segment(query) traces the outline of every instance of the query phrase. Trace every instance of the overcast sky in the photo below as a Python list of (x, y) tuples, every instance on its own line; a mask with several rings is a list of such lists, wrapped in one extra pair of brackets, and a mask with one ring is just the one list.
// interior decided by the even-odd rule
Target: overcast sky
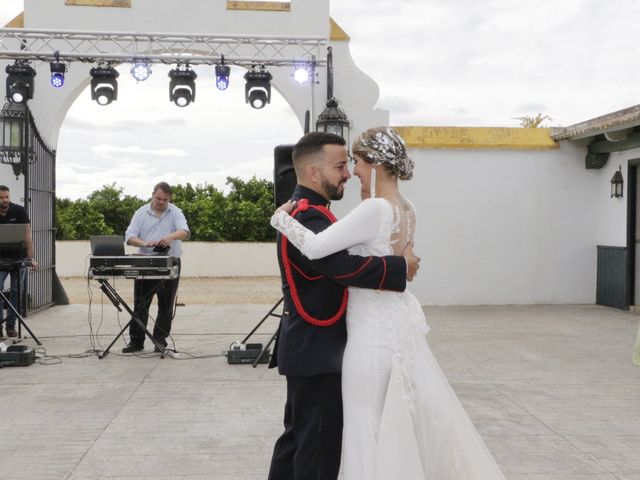
[[(540, 0), (534, 1), (478, 0), (404, 0), (396, 3), (385, 0), (332, 0), (330, 14), (351, 37), (351, 53), (357, 65), (381, 86), (378, 107), (390, 110), (392, 125), (461, 126), (519, 126), (515, 117), (540, 113), (553, 117), (549, 125), (565, 126), (640, 103), (640, 63), (637, 58), (636, 28), (640, 17), (640, 3), (635, 0)], [(262, 110), (254, 110), (244, 103), (244, 81), (235, 81), (243, 72), (232, 72), (231, 89), (221, 93), (214, 87), (211, 72), (201, 71), (195, 103), (181, 110), (168, 101), (167, 68), (156, 66), (151, 79), (137, 85), (124, 67), (120, 69), (119, 100), (105, 109), (92, 102), (88, 91), (81, 95), (66, 116), (58, 143), (57, 193), (59, 197), (81, 198), (105, 184), (115, 182), (128, 193), (147, 197), (154, 182), (165, 179), (173, 183), (211, 183), (222, 188), (226, 176), (271, 178), (274, 145), (294, 142), (303, 132), (288, 104), (274, 91), (272, 103)], [(23, 0), (0, 0), (0, 23), (4, 24), (22, 10)]]

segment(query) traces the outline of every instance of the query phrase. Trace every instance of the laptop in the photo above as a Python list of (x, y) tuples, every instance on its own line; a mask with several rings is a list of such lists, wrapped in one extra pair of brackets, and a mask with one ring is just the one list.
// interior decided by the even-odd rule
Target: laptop
[(7, 259), (25, 257), (26, 255), (26, 240), (27, 224), (0, 224), (0, 258), (4, 258)]
[(125, 256), (125, 251), (124, 240), (123, 236), (115, 235), (95, 235), (90, 237), (91, 251), (93, 256)]

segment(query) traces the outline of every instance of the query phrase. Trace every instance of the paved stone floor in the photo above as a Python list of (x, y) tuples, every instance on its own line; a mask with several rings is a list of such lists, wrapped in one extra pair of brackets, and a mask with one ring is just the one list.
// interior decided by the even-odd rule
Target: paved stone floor
[[(179, 357), (160, 359), (159, 354), (119, 355), (123, 342), (119, 340), (110, 355), (100, 360), (89, 350), (106, 347), (128, 318), (122, 314), (118, 318), (112, 304), (101, 304), (97, 294), (93, 304), (56, 307), (27, 318), (27, 323), (44, 344), (45, 357), (32, 366), (0, 369), (0, 478), (9, 480), (162, 479), (265, 479), (274, 440), (280, 432), (285, 385), (282, 378), (264, 366), (228, 365), (222, 353), (232, 341), (241, 340), (269, 309), (270, 305), (187, 305), (179, 309), (174, 325), (174, 338)], [(640, 369), (630, 363), (639, 317), (618, 310), (594, 306), (509, 306), (501, 307), (426, 307), (431, 328), (430, 344), (454, 388), (509, 480), (640, 480)], [(275, 329), (277, 319), (269, 318), (251, 340), (265, 343)], [(31, 338), (21, 342), (32, 346)]]

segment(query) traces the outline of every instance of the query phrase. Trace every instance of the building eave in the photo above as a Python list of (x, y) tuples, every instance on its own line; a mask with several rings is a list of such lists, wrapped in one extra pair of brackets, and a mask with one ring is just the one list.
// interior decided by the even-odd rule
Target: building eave
[(636, 105), (621, 110), (588, 120), (567, 127), (551, 129), (551, 137), (556, 141), (565, 140), (570, 140), (574, 141), (616, 131), (629, 129), (640, 125), (640, 105)]

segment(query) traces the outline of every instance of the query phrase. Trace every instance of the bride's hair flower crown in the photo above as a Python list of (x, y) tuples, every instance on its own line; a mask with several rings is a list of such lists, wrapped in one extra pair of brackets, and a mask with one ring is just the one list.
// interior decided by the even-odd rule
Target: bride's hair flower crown
[(393, 128), (387, 127), (379, 127), (369, 129), (362, 133), (353, 143), (353, 153), (359, 155), (369, 163), (377, 165), (384, 165), (401, 180), (407, 180), (411, 179), (413, 174), (414, 162), (407, 154), (406, 144), (402, 138)]

